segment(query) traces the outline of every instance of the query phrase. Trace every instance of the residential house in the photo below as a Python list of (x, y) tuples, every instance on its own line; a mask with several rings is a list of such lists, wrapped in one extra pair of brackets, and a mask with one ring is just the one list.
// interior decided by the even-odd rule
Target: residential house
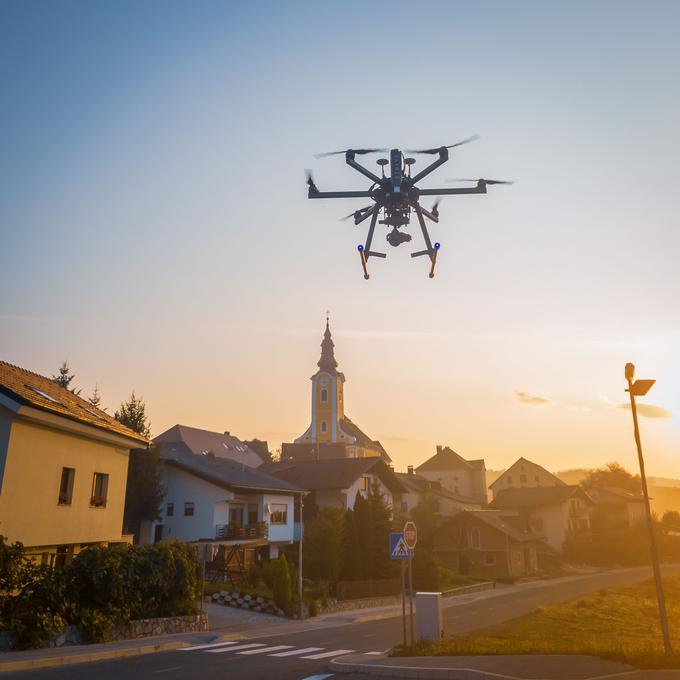
[(156, 522), (143, 522), (141, 543), (172, 539), (189, 542), (230, 543), (266, 547), (270, 557), (276, 557), (280, 546), (292, 543), (297, 537), (295, 533), (295, 509), (305, 492), (298, 486), (228, 458), (179, 450), (172, 444), (161, 446), (160, 456), (163, 463), (163, 483), (166, 493), (163, 501), (161, 517)]
[(130, 542), (132, 537), (122, 534), (129, 449), (148, 445), (148, 441), (74, 393), (57, 385), (53, 380), (0, 360), (0, 533), (10, 541), (22, 541), (28, 554), (38, 556), (47, 564), (63, 564), (86, 545)]
[[(331, 457), (330, 450), (334, 451), (332, 457), (346, 457), (351, 458), (378, 457), (389, 463), (391, 459), (379, 441), (372, 439), (345, 415), (344, 385), (345, 377), (338, 369), (338, 364), (334, 355), (334, 346), (327, 318), (326, 328), (321, 346), (322, 350), (320, 359), (317, 364), (318, 370), (311, 378), (312, 385), (311, 422), (306, 431), (291, 444), (282, 444), (282, 460), (288, 459), (301, 460), (313, 458)], [(335, 444), (332, 448), (321, 446), (326, 444)]]
[(443, 562), (461, 571), (489, 578), (515, 578), (527, 575), (537, 570), (537, 536), (528, 527), (520, 515), (485, 509), (462, 511), (439, 528), (433, 535), (433, 552)]
[(494, 499), (500, 490), (511, 488), (548, 487), (563, 486), (566, 484), (556, 476), (541, 466), (521, 456), (517, 461), (500, 475), (489, 487), (491, 489)]
[(423, 477), (436, 482), (455, 495), (471, 499), (482, 507), (487, 504), (486, 479), (486, 470), (484, 460), (466, 460), (449, 447), (437, 445), (436, 454), (417, 467), (416, 472)]
[(264, 460), (243, 441), (227, 431), (223, 433), (177, 424), (154, 438), (154, 444), (162, 444), (167, 451), (190, 452), (194, 454), (212, 454), (216, 457), (230, 459), (253, 468), (259, 467)]
[(430, 500), (440, 517), (451, 517), (466, 509), (478, 509), (482, 506), (478, 499), (470, 498), (455, 494), (448, 489), (443, 487), (439, 481), (433, 481), (415, 472), (413, 466), (408, 466), (407, 473), (396, 473), (397, 477), (406, 490), (400, 495), (398, 505), (394, 511), (401, 515), (409, 516), (412, 510), (421, 503)]
[(490, 510), (515, 511), (525, 518), (530, 528), (542, 537), (543, 541), (554, 551), (562, 552), (565, 540), (571, 536), (580, 538), (587, 537), (591, 530), (591, 513), (595, 503), (581, 486), (574, 485), (561, 484), (554, 486), (537, 486), (521, 488), (513, 487), (496, 491), (493, 501), (489, 505)]
[(632, 528), (646, 519), (644, 498), (641, 493), (634, 493), (624, 489), (586, 485), (585, 489), (589, 497), (594, 501), (595, 505), (592, 520), (598, 522), (601, 529), (614, 528)]
[(367, 458), (338, 458), (334, 459), (285, 461), (263, 466), (263, 470), (272, 475), (310, 492), (309, 498), (305, 500), (305, 517), (313, 516), (316, 508), (330, 507), (344, 510), (353, 508), (358, 494), (366, 496), (374, 486), (378, 489), (388, 506), (393, 508), (405, 489), (395, 474), (380, 457), (369, 457)]

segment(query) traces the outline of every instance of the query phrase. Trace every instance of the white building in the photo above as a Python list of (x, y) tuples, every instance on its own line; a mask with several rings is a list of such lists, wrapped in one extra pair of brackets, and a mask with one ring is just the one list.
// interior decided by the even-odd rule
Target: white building
[(500, 475), (489, 487), (491, 489), (494, 499), (501, 490), (513, 488), (550, 487), (565, 486), (564, 482), (541, 466), (521, 456), (517, 461)]
[(277, 557), (279, 546), (292, 543), (297, 538), (295, 534), (295, 505), (304, 491), (295, 485), (229, 459), (168, 449), (160, 449), (163, 466), (163, 484), (166, 490), (160, 520), (148, 522), (143, 526), (141, 541), (147, 543), (162, 540), (232, 542), (240, 544), (269, 545), (269, 557)]

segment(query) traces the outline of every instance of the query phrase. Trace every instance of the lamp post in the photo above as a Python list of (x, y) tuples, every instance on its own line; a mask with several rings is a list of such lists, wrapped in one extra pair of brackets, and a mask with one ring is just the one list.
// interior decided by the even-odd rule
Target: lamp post
[(642, 448), (639, 430), (635, 396), (645, 396), (656, 380), (634, 380), (635, 368), (632, 363), (627, 363), (625, 367), (625, 377), (628, 383), (628, 389), (626, 390), (629, 394), (634, 427), (634, 433), (638, 456), (640, 471), (650, 543), (651, 556), (657, 596), (660, 620), (663, 638), (665, 656), (671, 656), (672, 652), (667, 613), (663, 589), (658, 555), (651, 511)]
[(300, 493), (300, 525), (299, 548), (299, 558), (298, 581), (299, 612), (300, 620), (303, 616), (303, 534), (304, 530), (303, 519), (303, 495)]

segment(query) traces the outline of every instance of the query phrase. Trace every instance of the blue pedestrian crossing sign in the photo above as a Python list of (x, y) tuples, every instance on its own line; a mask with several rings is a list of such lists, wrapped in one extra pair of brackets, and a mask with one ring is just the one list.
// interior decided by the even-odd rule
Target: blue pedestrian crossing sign
[(389, 541), (390, 559), (397, 560), (402, 560), (409, 559), (411, 552), (404, 539), (403, 532), (392, 532), (389, 536)]

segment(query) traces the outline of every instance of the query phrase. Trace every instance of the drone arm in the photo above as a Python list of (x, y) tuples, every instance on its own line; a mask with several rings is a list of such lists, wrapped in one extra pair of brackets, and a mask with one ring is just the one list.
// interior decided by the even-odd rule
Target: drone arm
[[(377, 205), (375, 205), (365, 212), (357, 219), (355, 217), (355, 225), (359, 224), (365, 220), (370, 216), (374, 215), (379, 209)], [(376, 217), (377, 219), (377, 214)]]
[(421, 206), (416, 202), (412, 202), (411, 205), (417, 213), (416, 205), (418, 205), (422, 214), (432, 221), (438, 224), (439, 220), (438, 216), (427, 210)]
[(419, 189), (419, 196), (429, 195), (433, 196), (440, 195), (449, 195), (487, 193), (486, 184), (479, 183), (474, 187), (462, 187), (439, 189)]
[(448, 150), (443, 147), (439, 151), (439, 159), (435, 161), (425, 168), (420, 172), (412, 178), (412, 183), (415, 184), (423, 178), (428, 175), (436, 169), (447, 161), (449, 157)]
[(349, 191), (327, 192), (313, 191), (310, 186), (308, 194), (308, 198), (312, 199), (321, 198), (373, 198), (371, 191)]
[(346, 154), (346, 163), (351, 167), (369, 179), (373, 182), (377, 184), (381, 184), (381, 179), (376, 175), (355, 161), (355, 153), (349, 150)]

